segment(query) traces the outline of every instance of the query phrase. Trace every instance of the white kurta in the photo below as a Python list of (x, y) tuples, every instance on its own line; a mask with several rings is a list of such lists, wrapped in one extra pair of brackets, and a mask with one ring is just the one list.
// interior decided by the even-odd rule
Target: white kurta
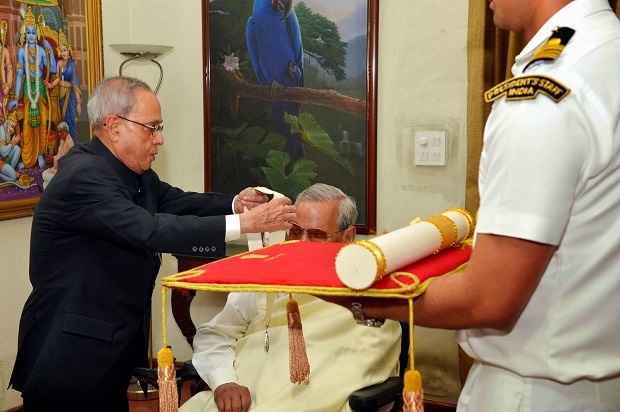
[[(231, 293), (224, 309), (210, 322), (200, 326), (194, 341), (195, 352), (192, 363), (211, 388), (223, 383), (232, 381), (249, 388), (252, 396), (251, 411), (287, 411), (298, 410), (323, 412), (334, 411), (349, 411), (348, 398), (350, 393), (360, 388), (382, 381), (395, 374), (400, 350), (401, 327), (397, 322), (388, 321), (380, 328), (373, 328), (357, 325), (349, 310), (308, 295), (292, 295), (299, 305), (310, 368), (310, 381), (308, 385), (291, 383), (289, 377), (289, 358), (286, 310), (287, 294), (276, 300), (269, 325), (270, 349), (268, 353), (264, 352), (264, 293)], [(211, 391), (205, 391), (189, 399), (181, 408), (182, 412), (201, 411), (217, 411)]]

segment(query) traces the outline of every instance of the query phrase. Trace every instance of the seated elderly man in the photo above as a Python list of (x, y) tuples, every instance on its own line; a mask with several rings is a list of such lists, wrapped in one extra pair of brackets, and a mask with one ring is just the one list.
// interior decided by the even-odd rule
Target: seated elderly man
[[(277, 294), (274, 302), (269, 296), (273, 293), (230, 293), (224, 309), (209, 322), (200, 326), (194, 340), (193, 364), (201, 376), (213, 391), (204, 391), (194, 396), (182, 406), (181, 411), (220, 412), (243, 411), (263, 412), (304, 410), (325, 411), (350, 411), (347, 398), (352, 391), (380, 382), (397, 373), (396, 367), (400, 350), (401, 326), (395, 321), (386, 321), (382, 327), (367, 327), (358, 325), (348, 310), (309, 295), (299, 294), (292, 295), (299, 304), (311, 373), (309, 384), (292, 384), (289, 377), (289, 357), (286, 306), (289, 294)], [(325, 184), (315, 184), (300, 194), (296, 201), (296, 220), (287, 234), (291, 240), (322, 242), (353, 242), (356, 231), (353, 225), (357, 216), (355, 201), (336, 188)], [(265, 344), (266, 328), (270, 344), (268, 350)]]

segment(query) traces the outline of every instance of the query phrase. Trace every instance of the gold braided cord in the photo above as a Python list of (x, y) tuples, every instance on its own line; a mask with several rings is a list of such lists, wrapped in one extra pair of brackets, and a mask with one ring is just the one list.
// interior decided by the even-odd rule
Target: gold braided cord
[(409, 370), (415, 370), (414, 347), (414, 305), (413, 298), (408, 299), (409, 311)]
[(451, 211), (456, 212), (460, 214), (466, 219), (468, 223), (469, 231), (465, 238), (469, 238), (473, 236), (475, 229), (475, 220), (471, 213), (463, 208), (462, 208), (455, 207), (447, 209), (447, 210), (443, 213)]
[(431, 278), (428, 279), (419, 285), (411, 295), (408, 296), (412, 297), (416, 297), (424, 293), (427, 289), (431, 283), (439, 277), (447, 276), (464, 270), (467, 266), (467, 262), (460, 265), (460, 266), (455, 269), (440, 276)]
[(167, 348), (167, 341), (166, 320), (166, 291), (167, 287), (163, 286), (162, 289), (161, 293), (162, 299), (162, 326), (163, 344), (163, 348)]
[(375, 259), (377, 267), (377, 272), (375, 276), (375, 280), (371, 283), (374, 283), (382, 279), (386, 274), (386, 269), (387, 265), (385, 256), (381, 248), (374, 243), (370, 241), (366, 240), (360, 240), (353, 243), (369, 250)]
[(420, 373), (415, 369), (414, 350), (414, 305), (413, 298), (408, 299), (409, 309), (409, 367), (404, 376), (404, 385), (402, 394), (403, 404), (402, 408), (403, 412), (424, 412), (424, 407), (422, 381)]
[[(415, 288), (419, 285), (419, 281), (418, 277), (414, 274), (408, 272), (404, 272), (396, 271), (397, 272), (392, 272), (389, 276), (393, 281), (401, 286), (401, 287), (410, 289)], [(409, 284), (406, 284), (401, 280), (402, 278), (411, 279), (413, 283)]]
[(453, 220), (444, 215), (433, 215), (425, 221), (436, 227), (439, 232), (441, 241), (439, 248), (433, 253), (438, 253), (438, 252), (451, 246), (455, 244), (457, 239), (458, 233), (458, 228)]
[[(419, 296), (424, 292), (435, 278), (428, 279), (421, 283), (415, 275), (407, 272), (395, 272), (389, 275), (396, 283), (400, 284), (401, 288), (355, 290), (345, 287), (337, 288), (333, 287), (311, 286), (273, 285), (251, 284), (226, 284), (204, 283), (193, 283), (181, 281), (183, 279), (194, 278), (204, 274), (202, 270), (195, 269), (188, 271), (162, 278), (162, 285), (166, 288), (171, 288), (206, 291), (231, 292), (255, 292), (278, 293), (299, 293), (332, 296), (382, 297), (387, 298), (400, 298), (407, 299)], [(462, 271), (468, 264), (464, 263), (453, 270), (441, 275), (442, 277)], [(415, 281), (410, 285), (405, 285), (397, 279), (401, 276), (410, 278)]]

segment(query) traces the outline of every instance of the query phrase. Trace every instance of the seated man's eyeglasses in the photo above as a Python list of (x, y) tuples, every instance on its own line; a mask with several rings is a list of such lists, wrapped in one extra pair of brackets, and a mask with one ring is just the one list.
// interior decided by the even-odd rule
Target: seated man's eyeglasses
[(122, 116), (116, 115), (116, 117), (147, 128), (151, 130), (152, 135), (153, 139), (158, 131), (163, 131), (164, 126), (160, 124), (156, 126), (142, 123), (126, 118)]
[(325, 241), (330, 237), (335, 234), (343, 231), (348, 228), (344, 228), (330, 234), (328, 234), (325, 230), (318, 228), (309, 228), (307, 229), (295, 223), (291, 222), (292, 226), (287, 232), (288, 239), (293, 240), (299, 240), (305, 233), (310, 241), (319, 242)]

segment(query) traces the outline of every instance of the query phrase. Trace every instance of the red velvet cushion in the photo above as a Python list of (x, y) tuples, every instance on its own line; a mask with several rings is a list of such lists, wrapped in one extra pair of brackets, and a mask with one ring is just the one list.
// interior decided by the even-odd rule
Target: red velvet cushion
[(420, 285), (430, 279), (456, 270), (468, 261), (472, 247), (457, 245), (405, 267), (385, 277), (367, 291), (355, 291), (348, 288), (339, 280), (335, 270), (335, 259), (339, 250), (347, 244), (341, 243), (286, 242), (250, 252), (240, 254), (198, 267), (192, 270), (164, 278), (162, 282), (165, 286), (204, 290), (289, 292), (318, 294), (327, 293), (375, 295), (395, 294), (405, 296), (420, 294)]

